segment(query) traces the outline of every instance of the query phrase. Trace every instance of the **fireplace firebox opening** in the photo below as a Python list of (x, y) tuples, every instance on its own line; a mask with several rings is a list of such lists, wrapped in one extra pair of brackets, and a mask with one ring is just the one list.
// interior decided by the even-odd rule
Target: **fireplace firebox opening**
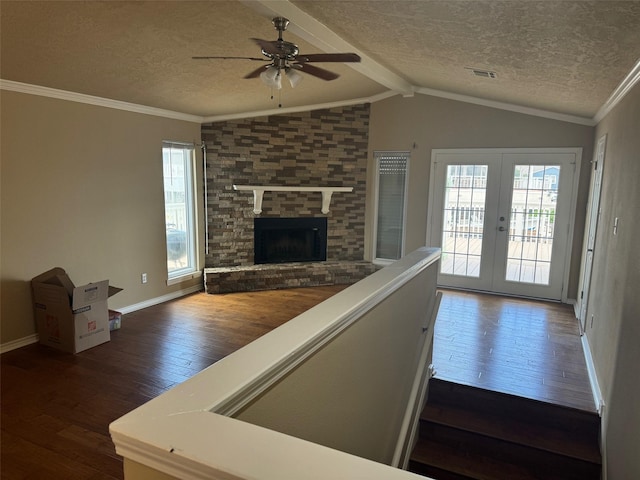
[(326, 261), (327, 255), (327, 217), (312, 217), (310, 218), (254, 218), (254, 260), (255, 264), (298, 262), (309, 262)]

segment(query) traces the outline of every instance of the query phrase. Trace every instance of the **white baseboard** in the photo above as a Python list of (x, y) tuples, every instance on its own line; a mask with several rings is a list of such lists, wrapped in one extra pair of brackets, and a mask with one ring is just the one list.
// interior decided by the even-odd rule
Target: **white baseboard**
[[(172, 293), (151, 299), (132, 305), (117, 309), (123, 314), (130, 313), (142, 309), (197, 292), (203, 290), (203, 285), (196, 285), (191, 287), (173, 292)], [(0, 354), (39, 342), (39, 335), (36, 333), (24, 337), (1, 344), (0, 345)]]
[(587, 335), (583, 334), (581, 337), (581, 341), (591, 387), (595, 405), (598, 412), (602, 417), (602, 411), (605, 405), (597, 377), (595, 366), (591, 353)]
[(575, 300), (570, 300), (569, 303), (573, 305), (574, 313), (576, 319), (580, 320), (580, 310), (581, 306), (579, 301)]
[(600, 442), (600, 449), (602, 462), (601, 465), (602, 466), (601, 473), (601, 480), (607, 480), (608, 476), (607, 465), (607, 445), (606, 436), (608, 420), (607, 421), (608, 412), (605, 412), (606, 407), (603, 403), (600, 413), (601, 417)]
[(1, 344), (0, 345), (0, 354), (23, 347), (29, 345), (39, 342), (39, 337), (37, 333), (35, 333), (22, 338), (21, 338)]
[(600, 449), (602, 461), (601, 480), (607, 480), (607, 445), (606, 438), (607, 420), (605, 410), (605, 402), (599, 384), (596, 371), (589, 344), (588, 339), (586, 334), (581, 334), (581, 340), (590, 382), (595, 405), (600, 418)]
[[(581, 333), (581, 341), (591, 387), (595, 405), (600, 418), (600, 449), (602, 461), (601, 480), (607, 480), (607, 450), (606, 435), (607, 421), (605, 411), (605, 402), (600, 388), (594, 363), (590, 347), (586, 333)], [(579, 319), (579, 313), (575, 317)]]
[(188, 288), (183, 289), (158, 297), (143, 301), (133, 305), (119, 308), (117, 310), (123, 314), (129, 313), (166, 302), (178, 298), (203, 290), (203, 285), (196, 285)]

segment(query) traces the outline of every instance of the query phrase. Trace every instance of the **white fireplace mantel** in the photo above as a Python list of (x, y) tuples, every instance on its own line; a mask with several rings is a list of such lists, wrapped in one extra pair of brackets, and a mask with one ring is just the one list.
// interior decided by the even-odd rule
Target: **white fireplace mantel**
[(339, 187), (335, 186), (323, 187), (293, 186), (268, 186), (246, 185), (233, 185), (233, 189), (239, 191), (253, 191), (254, 197), (254, 207), (253, 212), (259, 215), (262, 211), (262, 205), (263, 195), (265, 191), (294, 192), (322, 192), (322, 207), (321, 212), (326, 215), (329, 211), (329, 207), (333, 192), (352, 192), (354, 187)]

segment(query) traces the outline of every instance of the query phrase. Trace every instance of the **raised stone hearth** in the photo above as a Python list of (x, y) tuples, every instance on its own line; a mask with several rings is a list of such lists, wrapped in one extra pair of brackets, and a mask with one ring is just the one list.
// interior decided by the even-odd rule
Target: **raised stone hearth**
[(205, 288), (207, 293), (216, 294), (243, 291), (252, 291), (328, 285), (352, 284), (372, 273), (377, 269), (371, 262), (359, 261), (329, 261), (327, 262), (297, 263), (267, 264), (247, 266), (212, 268), (205, 268)]

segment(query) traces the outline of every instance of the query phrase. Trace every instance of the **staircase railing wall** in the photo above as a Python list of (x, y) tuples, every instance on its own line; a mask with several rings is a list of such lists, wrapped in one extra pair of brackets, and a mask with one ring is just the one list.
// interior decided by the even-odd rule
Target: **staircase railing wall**
[(162, 474), (182, 478), (212, 479), (352, 478), (355, 471), (358, 478), (414, 478), (413, 474), (392, 467), (404, 465), (426, 386), (437, 306), (436, 283), (439, 249), (422, 248), (362, 280), (213, 365), (204, 371), (111, 424), (110, 429), (117, 452), (125, 458), (125, 478), (140, 480)]

